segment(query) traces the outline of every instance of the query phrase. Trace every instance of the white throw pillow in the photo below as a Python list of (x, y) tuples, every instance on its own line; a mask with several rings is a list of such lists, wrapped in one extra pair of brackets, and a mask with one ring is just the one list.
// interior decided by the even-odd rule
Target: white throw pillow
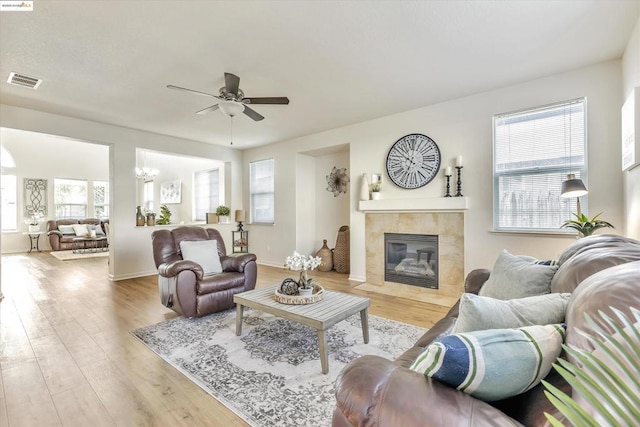
[(566, 309), (571, 293), (555, 293), (509, 300), (502, 300), (466, 293), (460, 298), (459, 314), (452, 333), (460, 333), (490, 329), (515, 328), (536, 325), (541, 325), (561, 323), (565, 321)]
[(223, 272), (218, 252), (217, 241), (213, 240), (202, 240), (200, 241), (180, 241), (180, 247), (183, 259), (195, 262), (201, 266), (204, 272), (204, 275), (209, 275)]
[(87, 224), (73, 224), (72, 226), (77, 237), (88, 237), (89, 235), (89, 230), (87, 226)]

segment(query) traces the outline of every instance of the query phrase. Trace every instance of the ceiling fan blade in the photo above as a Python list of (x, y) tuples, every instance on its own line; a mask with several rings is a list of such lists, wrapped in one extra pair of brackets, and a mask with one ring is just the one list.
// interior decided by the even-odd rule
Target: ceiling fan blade
[(264, 119), (264, 117), (248, 106), (244, 104), (244, 114), (246, 115), (255, 121), (259, 121)]
[(233, 74), (229, 73), (225, 73), (225, 91), (230, 94), (233, 94), (235, 98), (236, 97), (238, 96), (239, 84), (239, 77)]
[(184, 91), (201, 95), (211, 97), (218, 98), (216, 99), (221, 99), (220, 97), (215, 95), (190, 89), (172, 85), (167, 85), (167, 88), (177, 90)]
[(278, 104), (285, 105), (289, 104), (289, 99), (286, 97), (252, 97), (248, 98), (244, 97), (242, 102), (250, 104)]
[(216, 104), (214, 105), (201, 110), (197, 111), (196, 114), (205, 114), (219, 109), (219, 104)]

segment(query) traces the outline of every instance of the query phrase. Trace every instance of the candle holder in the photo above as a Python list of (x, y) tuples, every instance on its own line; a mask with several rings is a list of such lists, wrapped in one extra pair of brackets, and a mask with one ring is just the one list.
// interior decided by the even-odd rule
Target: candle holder
[(461, 168), (462, 170), (463, 166), (455, 166), (455, 167), (457, 170), (457, 191), (455, 195), (457, 197), (462, 197), (463, 195), (461, 191), (462, 186), (461, 177)]
[(451, 175), (445, 175), (446, 177), (446, 190), (445, 197), (452, 197), (452, 195), (450, 193), (450, 181)]

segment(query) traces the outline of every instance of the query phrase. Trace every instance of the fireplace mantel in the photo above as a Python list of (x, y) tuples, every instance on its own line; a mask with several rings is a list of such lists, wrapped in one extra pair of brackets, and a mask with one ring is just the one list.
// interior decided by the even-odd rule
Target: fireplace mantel
[(387, 212), (462, 212), (469, 209), (469, 197), (441, 197), (439, 198), (422, 198), (400, 199), (386, 199), (362, 201), (359, 202), (359, 210), (366, 213)]

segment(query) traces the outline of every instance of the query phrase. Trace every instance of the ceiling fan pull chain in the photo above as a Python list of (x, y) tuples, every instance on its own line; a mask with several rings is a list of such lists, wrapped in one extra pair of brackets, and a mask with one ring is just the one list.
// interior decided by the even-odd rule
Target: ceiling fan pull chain
[(230, 145), (233, 145), (233, 116), (230, 117), (231, 123), (230, 130), (231, 140)]

